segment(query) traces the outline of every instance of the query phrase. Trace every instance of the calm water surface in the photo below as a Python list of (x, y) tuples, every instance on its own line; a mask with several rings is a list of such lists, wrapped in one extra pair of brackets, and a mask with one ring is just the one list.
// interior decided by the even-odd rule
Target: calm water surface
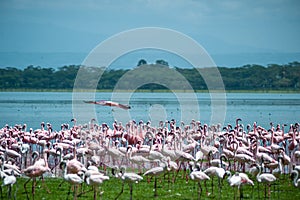
[[(69, 121), (73, 118), (73, 114), (72, 106), (81, 106), (82, 102), (72, 102), (72, 93), (64, 92), (0, 92), (0, 109), (1, 107), (0, 126), (2, 127), (6, 124), (12, 126), (16, 124), (22, 124), (26, 123), (28, 127), (39, 128), (41, 122), (50, 122), (53, 126), (54, 130), (59, 130), (62, 123), (72, 123)], [(269, 128), (269, 122), (284, 124), (283, 123), (289, 124), (299, 122), (300, 113), (300, 94), (282, 94), (252, 93), (228, 93), (226, 96), (226, 102), (225, 119), (222, 125), (234, 124), (236, 118), (241, 118), (244, 124), (251, 124), (255, 121), (260, 125)], [(130, 98), (130, 103), (132, 109), (128, 110), (131, 119), (147, 121), (151, 120), (153, 126), (156, 126), (159, 120), (169, 120), (174, 118), (178, 121), (182, 120), (182, 112), (194, 119), (199, 120), (203, 123), (210, 124), (212, 112), (212, 106), (210, 94), (204, 93), (196, 94), (197, 100), (187, 98), (179, 100), (175, 94), (171, 93), (133, 93)], [(110, 127), (114, 119), (121, 121), (118, 117), (119, 108), (114, 108), (101, 106), (89, 105), (87, 106), (95, 106), (95, 113), (98, 123), (106, 122)], [(95, 100), (110, 100), (113, 93), (95, 93)], [(194, 107), (198, 104), (199, 113)], [(183, 104), (185, 105), (184, 110), (181, 109)], [(91, 99), (81, 99), (85, 101)], [(189, 123), (189, 121), (184, 122)]]

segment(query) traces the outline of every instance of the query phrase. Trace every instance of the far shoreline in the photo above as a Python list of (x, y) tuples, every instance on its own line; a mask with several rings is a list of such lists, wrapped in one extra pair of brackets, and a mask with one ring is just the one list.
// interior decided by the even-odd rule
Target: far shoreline
[[(174, 92), (183, 93), (220, 93), (224, 91), (222, 90), (173, 90), (175, 91), (159, 89), (157, 90), (143, 90), (139, 89), (134, 91), (130, 90), (79, 90), (75, 92), (95, 92), (99, 93), (104, 92), (102, 93), (108, 92), (133, 93), (131, 92), (148, 93), (170, 93)], [(300, 93), (300, 90), (225, 90), (225, 93), (269, 93), (273, 94), (280, 93), (291, 93), (295, 94)], [(0, 89), (0, 92), (74, 92), (73, 89)]]

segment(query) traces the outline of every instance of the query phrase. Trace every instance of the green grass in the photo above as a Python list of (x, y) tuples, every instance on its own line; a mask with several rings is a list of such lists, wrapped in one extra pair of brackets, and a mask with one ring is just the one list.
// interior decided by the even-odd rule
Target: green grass
[[(198, 199), (197, 191), (198, 191), (197, 185), (190, 179), (187, 183), (180, 173), (177, 177), (175, 184), (168, 184), (167, 175), (164, 179), (162, 176), (157, 183), (158, 189), (157, 191), (158, 195), (157, 199), (171, 199), (169, 200), (178, 199)], [(68, 198), (69, 183), (65, 182), (59, 188), (59, 185), (63, 179), (61, 178), (45, 178), (45, 183), (51, 192), (52, 193), (47, 192), (46, 188), (42, 186), (42, 181), (38, 179), (37, 180), (34, 199), (38, 200), (43, 199), (59, 199), (73, 199), (73, 194), (72, 191)], [(274, 190), (274, 186), (271, 187), (271, 199), (300, 199), (300, 189), (294, 187), (288, 175), (281, 177)], [(154, 199), (153, 184), (154, 179), (149, 182), (148, 184), (147, 177), (144, 177), (144, 180), (137, 184), (133, 184), (133, 199)], [(220, 196), (219, 195), (217, 183), (218, 182), (216, 178), (214, 178), (214, 194), (206, 195), (203, 183), (201, 183), (203, 190), (201, 197), (201, 199), (234, 199), (234, 190), (229, 185), (225, 179)], [(115, 199), (121, 190), (122, 186), (122, 182), (116, 178), (112, 178), (102, 184), (101, 189), (103, 192), (102, 199)], [(263, 183), (259, 185), (260, 189), (258, 192), (258, 185), (256, 181), (254, 181), (255, 185), (252, 192), (252, 187), (247, 185), (243, 187), (244, 199), (263, 199), (264, 195), (264, 188)], [(23, 187), (24, 183), (29, 178), (17, 178), (17, 186), (13, 187), (13, 194), (17, 188), (16, 198), (21, 200), (26, 199), (26, 194)], [(130, 198), (129, 188), (128, 184), (125, 184), (123, 194), (118, 198), (121, 200), (126, 200)], [(93, 199), (93, 192), (91, 191), (79, 196), (78, 199)], [(31, 188), (32, 182), (27, 183), (27, 189), (29, 193), (29, 198), (33, 200), (31, 193)], [(92, 188), (83, 183), (82, 190), (87, 191)], [(4, 200), (7, 196), (7, 188), (2, 187)], [(211, 192), (211, 181), (207, 182), (208, 191)], [(77, 193), (81, 192), (80, 186)], [(99, 195), (96, 199), (100, 199)], [(254, 180), (256, 179), (252, 178), (250, 179)], [(236, 197), (239, 197), (238, 193)]]

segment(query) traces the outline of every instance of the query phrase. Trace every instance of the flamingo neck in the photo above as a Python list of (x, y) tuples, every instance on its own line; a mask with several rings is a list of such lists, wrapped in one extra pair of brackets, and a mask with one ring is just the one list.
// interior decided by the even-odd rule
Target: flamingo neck
[(260, 177), (262, 170), (262, 166), (257, 167), (259, 168), (259, 171), (256, 177), (258, 182), (261, 182), (261, 177)]
[(283, 171), (283, 165), (282, 167), (283, 158), (279, 158), (278, 161), (280, 173), (284, 172)]
[(295, 175), (293, 182), (294, 180), (294, 184), (297, 188), (298, 186), (298, 178), (299, 174), (298, 171), (295, 171), (296, 177)]

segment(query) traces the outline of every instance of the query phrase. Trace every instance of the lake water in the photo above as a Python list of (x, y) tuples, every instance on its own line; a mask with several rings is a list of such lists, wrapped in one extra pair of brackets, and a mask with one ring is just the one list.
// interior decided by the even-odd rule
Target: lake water
[[(88, 123), (89, 119), (94, 118), (100, 123), (106, 122), (110, 127), (115, 119), (120, 122), (126, 123), (128, 119), (141, 120), (146, 121), (151, 120), (153, 126), (157, 126), (158, 122), (173, 119), (177, 121), (183, 121), (187, 124), (192, 119), (199, 120), (202, 124), (206, 123), (211, 125), (212, 119), (224, 119), (219, 121), (222, 125), (234, 124), (236, 118), (241, 118), (244, 125), (255, 122), (264, 127), (269, 128), (269, 123), (272, 122), (276, 124), (291, 124), (299, 121), (300, 113), (300, 94), (279, 94), (257, 93), (229, 93), (224, 95), (225, 99), (213, 99), (210, 93), (198, 93), (190, 95), (183, 93), (179, 94), (169, 93), (138, 93), (126, 94), (131, 98), (127, 101), (130, 105), (131, 109), (127, 111), (115, 108), (83, 103), (83, 100), (93, 100), (90, 94), (82, 94), (79, 99), (74, 100), (73, 92), (0, 92), (0, 110), (1, 108), (0, 126), (2, 127), (6, 124), (12, 126), (16, 124), (27, 124), (27, 126), (35, 129), (40, 127), (40, 122), (50, 122), (55, 130), (59, 130), (61, 124), (66, 123), (71, 124), (70, 120), (75, 116), (80, 123)], [(120, 94), (114, 93), (96, 93), (91, 95), (97, 100), (105, 100), (118, 99), (120, 103), (124, 101), (123, 97), (124, 93)]]

